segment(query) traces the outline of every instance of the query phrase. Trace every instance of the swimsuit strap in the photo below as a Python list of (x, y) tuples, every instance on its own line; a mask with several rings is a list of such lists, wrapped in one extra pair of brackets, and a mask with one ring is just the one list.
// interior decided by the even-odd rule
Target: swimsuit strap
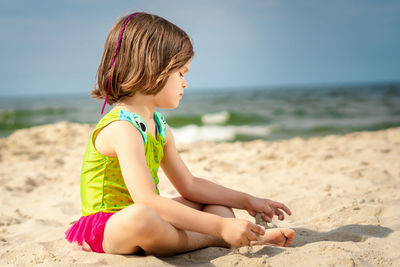
[(157, 131), (164, 139), (165, 141), (166, 137), (167, 127), (167, 123), (165, 118), (161, 113), (157, 112), (155, 112), (154, 117), (157, 127)]
[(144, 119), (141, 118), (138, 114), (124, 110), (120, 110), (120, 114), (119, 119), (121, 120), (125, 120), (130, 122), (138, 129), (142, 136), (144, 142), (146, 145), (148, 134), (148, 127)]
[[(147, 124), (143, 118), (139, 115), (135, 113), (124, 110), (120, 110), (120, 114), (119, 119), (124, 120), (131, 122), (139, 131), (140, 132), (145, 143), (147, 142), (149, 131), (148, 133), (148, 128)], [(164, 138), (164, 140), (166, 139), (167, 125), (165, 118), (162, 114), (158, 112), (154, 112), (154, 118), (156, 126), (157, 132), (158, 134)], [(155, 138), (157, 138), (156, 135)]]

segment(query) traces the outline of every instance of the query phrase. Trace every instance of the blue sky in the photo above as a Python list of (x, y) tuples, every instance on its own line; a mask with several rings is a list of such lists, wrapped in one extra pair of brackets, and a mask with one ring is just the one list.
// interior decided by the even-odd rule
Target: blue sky
[(188, 79), (190, 88), (199, 89), (205, 88), (256, 87), (274, 87), (306, 85), (359, 83), (400, 81), (400, 1), (322, 1), (314, 0), (298, 1), (262, 0), (186, 1), (182, 0), (112, 1), (99, 0), (43, 1), (0, 1), (0, 76), (1, 80), (0, 95), (56, 93), (88, 93), (92, 87), (107, 33), (118, 17), (136, 11), (144, 11), (159, 15), (182, 27), (194, 41), (195, 56)]

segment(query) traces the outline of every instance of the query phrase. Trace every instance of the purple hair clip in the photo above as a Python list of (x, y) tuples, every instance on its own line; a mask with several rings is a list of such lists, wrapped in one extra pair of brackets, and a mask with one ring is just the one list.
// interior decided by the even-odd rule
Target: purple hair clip
[[(123, 33), (125, 29), (126, 25), (129, 21), (132, 18), (141, 13), (134, 13), (128, 17), (125, 22), (123, 26), (119, 35), (119, 37), (115, 51), (113, 56), (111, 68), (112, 68), (115, 62), (115, 59), (118, 49), (119, 48)], [(101, 115), (103, 115), (104, 110), (107, 103), (107, 101), (109, 93), (110, 88), (111, 76), (110, 76), (108, 80), (108, 86), (107, 95), (106, 95), (104, 103), (101, 111)]]

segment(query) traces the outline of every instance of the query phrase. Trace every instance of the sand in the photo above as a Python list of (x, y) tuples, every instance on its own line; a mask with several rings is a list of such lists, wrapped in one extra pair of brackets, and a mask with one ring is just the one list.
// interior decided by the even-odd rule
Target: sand
[[(233, 254), (231, 249), (211, 247), (170, 257), (108, 255), (84, 251), (64, 240), (64, 232), (72, 221), (80, 217), (79, 177), (82, 157), (92, 126), (64, 122), (15, 131), (9, 138), (0, 139), (0, 264), (12, 264), (20, 266), (30, 266), (34, 264), (92, 265), (173, 266), (400, 266), (400, 127), (374, 132), (361, 132), (340, 136), (331, 136), (305, 139), (295, 138), (290, 140), (271, 142), (262, 141), (227, 143), (204, 142), (178, 145), (181, 156), (195, 176), (206, 178), (234, 189), (243, 190), (251, 194), (282, 202), (291, 208), (293, 215), (284, 221), (273, 221), (280, 227), (290, 227), (296, 230), (297, 234), (292, 245), (287, 248), (255, 246), (252, 254), (247, 253), (246, 246), (240, 249), (241, 254)], [(178, 196), (176, 192), (160, 170), (160, 186), (161, 194), (168, 197)], [(237, 217), (254, 220), (246, 211), (235, 210)]]

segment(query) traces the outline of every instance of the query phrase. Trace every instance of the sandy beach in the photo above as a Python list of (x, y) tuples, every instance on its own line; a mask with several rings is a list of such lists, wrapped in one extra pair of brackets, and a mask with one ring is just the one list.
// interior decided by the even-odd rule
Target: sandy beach
[[(177, 145), (181, 155), (193, 174), (260, 197), (268, 198), (285, 203), (294, 213), (284, 221), (274, 221), (280, 227), (289, 227), (295, 229), (297, 234), (292, 245), (287, 248), (255, 246), (251, 255), (245, 246), (236, 255), (229, 249), (212, 247), (169, 257), (105, 255), (84, 251), (64, 240), (64, 233), (70, 223), (79, 218), (81, 214), (79, 188), (81, 161), (93, 125), (62, 122), (17, 131), (7, 138), (0, 139), (0, 265), (13, 264), (19, 266), (30, 266), (34, 264), (90, 265), (173, 266), (400, 266), (400, 128), (371, 132), (358, 132), (342, 136), (336, 135), (306, 139), (296, 138), (288, 140), (271, 142), (261, 141), (226, 143), (203, 142)], [(178, 196), (176, 192), (160, 169), (160, 190), (162, 195), (169, 197)], [(252, 217), (245, 211), (235, 210), (236, 216), (253, 221)]]

